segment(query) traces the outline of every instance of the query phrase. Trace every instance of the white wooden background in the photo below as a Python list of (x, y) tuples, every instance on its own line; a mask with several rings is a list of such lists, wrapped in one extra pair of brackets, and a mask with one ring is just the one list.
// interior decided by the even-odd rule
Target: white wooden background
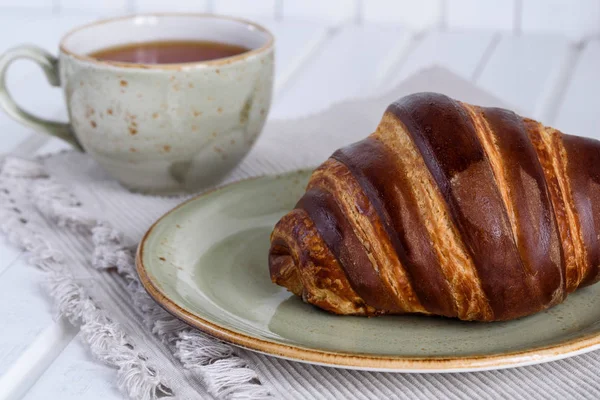
[[(317, 111), (345, 98), (376, 93), (392, 86), (420, 68), (433, 65), (442, 65), (492, 93), (525, 114), (570, 133), (600, 138), (600, 39), (600, 0), (444, 0), (302, 0), (168, 0), (169, 11), (210, 11), (247, 16), (266, 24), (277, 36), (277, 70), (275, 98), (270, 118), (286, 118)], [(114, 387), (115, 375), (113, 370), (94, 361), (83, 344), (77, 338), (78, 330), (56, 318), (42, 287), (42, 274), (26, 264), (25, 257), (0, 239), (0, 399), (120, 399), (121, 395)], [(0, 52), (21, 42), (35, 43), (54, 52), (62, 33), (72, 27), (103, 16), (135, 11), (166, 10), (162, 0), (112, 0), (83, 2), (78, 0), (0, 0)], [(44, 117), (65, 116), (60, 90), (48, 88), (40, 71), (25, 61), (14, 64), (9, 74), (9, 87), (23, 105)], [(14, 153), (27, 156), (53, 151), (65, 147), (62, 143), (33, 133), (0, 113), (0, 153)]]
[(0, 13), (4, 15), (15, 14), (21, 16), (33, 13), (44, 15), (67, 15), (71, 14), (100, 15), (109, 15), (138, 12), (169, 11), (225, 13), (235, 15), (260, 17), (278, 20), (309, 19), (327, 23), (352, 23), (401, 24), (405, 27), (420, 30), (425, 29), (464, 30), (481, 29), (517, 33), (544, 33), (551, 32), (565, 34), (572, 38), (585, 38), (600, 34), (600, 0), (315, 0), (0, 0)]

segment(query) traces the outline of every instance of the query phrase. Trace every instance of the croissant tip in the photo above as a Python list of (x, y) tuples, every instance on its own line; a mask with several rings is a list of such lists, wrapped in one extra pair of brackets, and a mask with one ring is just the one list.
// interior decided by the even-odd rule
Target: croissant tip
[(271, 279), (273, 283), (286, 288), (291, 292), (299, 296), (303, 293), (304, 287), (301, 280), (294, 260), (290, 253), (275, 245), (273, 245), (269, 255), (269, 266)]

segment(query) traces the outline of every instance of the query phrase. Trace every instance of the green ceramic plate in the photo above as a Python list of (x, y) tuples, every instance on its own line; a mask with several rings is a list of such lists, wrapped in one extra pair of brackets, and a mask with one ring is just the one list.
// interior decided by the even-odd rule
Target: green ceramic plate
[(413, 372), (435, 371), (444, 372), (491, 369), (549, 361), (600, 348), (600, 284), (573, 293), (564, 304), (527, 318), (501, 323), (471, 323), (443, 318), (415, 316), (389, 316), (370, 318), (335, 316), (308, 305), (270, 281), (267, 262), (270, 232), (278, 219), (292, 208), (303, 192), (309, 173), (297, 172), (277, 177), (265, 177), (236, 183), (190, 200), (166, 214), (149, 229), (138, 249), (137, 266), (140, 277), (148, 292), (169, 312), (203, 331), (236, 345), (272, 355), (310, 363), (362, 369)]

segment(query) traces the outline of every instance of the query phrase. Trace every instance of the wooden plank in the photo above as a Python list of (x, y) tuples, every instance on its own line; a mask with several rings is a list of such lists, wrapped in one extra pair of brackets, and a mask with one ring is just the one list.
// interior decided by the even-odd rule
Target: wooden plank
[(522, 0), (521, 29), (523, 33), (546, 33), (565, 34), (574, 39), (580, 39), (600, 34), (600, 0), (579, 0), (575, 1), (555, 0)]
[(128, 0), (112, 0), (92, 1), (70, 0), (59, 0), (59, 6), (61, 10), (74, 11), (89, 13), (108, 15), (117, 15), (126, 12), (128, 9), (129, 4)]
[(508, 36), (503, 36), (498, 43), (486, 64), (483, 67), (480, 77), (476, 80), (477, 84), (527, 116), (538, 118), (543, 114), (543, 106), (548, 100), (549, 95), (554, 91), (554, 86), (561, 75), (569, 59), (570, 51), (570, 45), (567, 39), (561, 36), (545, 35), (528, 35), (520, 37)]
[(442, 10), (442, 0), (422, 0), (418, 1), (410, 0), (366, 0), (361, 2), (361, 20), (365, 23), (390, 24), (399, 25), (415, 30), (422, 30), (437, 27), (441, 24), (443, 15)]
[(115, 370), (95, 360), (87, 347), (77, 336), (55, 360), (51, 367), (43, 373), (22, 399), (27, 400), (50, 399), (73, 400), (122, 400), (123, 396), (116, 387), (116, 375)]
[(448, 29), (460, 30), (473, 29), (492, 31), (506, 31), (511, 32), (515, 27), (516, 17), (516, 0), (488, 0), (484, 1), (476, 0), (446, 0), (445, 14), (445, 24)]
[(252, 17), (261, 17), (274, 18), (276, 9), (276, 0), (255, 0), (251, 1), (243, 0), (218, 0), (213, 3), (213, 12), (223, 14), (237, 16), (245, 18)]
[(580, 58), (577, 63), (570, 82), (565, 92), (564, 99), (558, 111), (555, 126), (566, 133), (591, 137), (600, 140), (600, 101), (597, 94), (600, 93), (600, 81), (597, 74), (600, 70), (600, 41), (597, 40), (590, 43), (584, 48)]
[(435, 65), (439, 65), (449, 69), (465, 79), (471, 80), (486, 52), (492, 44), (494, 37), (492, 33), (476, 32), (431, 32), (421, 39), (407, 55), (401, 59), (401, 62), (390, 71), (390, 75), (385, 80), (389, 86), (394, 86), (421, 69)]
[[(4, 400), (13, 400), (21, 399), (28, 390), (38, 379), (55, 359), (64, 349), (68, 345), (78, 332), (78, 328), (73, 327), (69, 322), (64, 319), (60, 319), (56, 322), (48, 327), (32, 342), (18, 359), (12, 363), (6, 372), (0, 376), (0, 397)], [(47, 346), (48, 341), (54, 344), (52, 346)]]
[(276, 100), (272, 110), (272, 118), (286, 118), (315, 112), (323, 109), (335, 102), (352, 97), (370, 95), (381, 85), (381, 80), (402, 54), (411, 39), (410, 34), (398, 29), (388, 29), (371, 26), (345, 26), (324, 43), (317, 55), (309, 61), (289, 87), (285, 88)]
[(11, 264), (9, 268), (5, 269), (0, 278), (0, 319), (2, 323), (2, 339), (0, 343), (0, 377), (4, 374), (9, 368), (23, 353), (35, 339), (48, 327), (53, 325), (52, 308), (48, 298), (43, 292), (42, 288), (44, 276), (39, 270), (27, 264), (25, 257), (21, 257)]
[[(11, 32), (11, 35), (0, 35), (0, 54), (10, 48), (23, 44), (32, 44), (44, 48), (52, 54), (57, 54), (59, 42), (64, 33), (75, 27), (95, 20), (97, 17), (90, 15), (68, 15), (56, 16), (51, 14), (39, 13), (33, 13), (26, 15), (12, 12), (0, 15), (0, 24), (7, 32)], [(42, 73), (37, 66), (30, 62), (19, 63), (17, 68), (11, 68), (9, 72), (9, 82), (13, 83), (35, 73), (42, 75)]]
[(281, 88), (287, 83), (292, 76), (311, 55), (327, 34), (328, 25), (320, 22), (312, 22), (290, 21), (283, 22), (272, 19), (258, 18), (257, 21), (262, 24), (270, 30), (276, 38), (276, 45), (275, 58), (276, 64), (275, 93), (278, 93)]
[(35, 12), (44, 11), (51, 11), (54, 5), (54, 1), (42, 0), (2, 0), (0, 5), (4, 10), (9, 9), (14, 7), (13, 11), (22, 9), (31, 10)]
[(337, 23), (355, 21), (358, 17), (359, 8), (357, 0), (305, 0), (301, 1), (295, 0), (281, 0), (281, 12), (284, 20), (292, 20), (297, 19), (317, 21), (332, 23)]
[(209, 0), (196, 0), (192, 1), (188, 0), (170, 0), (166, 2), (163, 0), (133, 0), (133, 6), (136, 12), (206, 12), (210, 10)]
[(0, 240), (0, 278), (5, 271), (20, 258), (23, 253), (22, 251), (9, 244), (4, 240)]

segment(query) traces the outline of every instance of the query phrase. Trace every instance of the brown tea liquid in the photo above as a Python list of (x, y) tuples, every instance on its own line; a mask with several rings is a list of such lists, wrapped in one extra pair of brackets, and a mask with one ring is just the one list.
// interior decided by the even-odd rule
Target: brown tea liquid
[(199, 62), (234, 56), (249, 51), (245, 47), (224, 43), (208, 41), (155, 41), (151, 42), (135, 43), (106, 48), (89, 54), (89, 56), (101, 60), (143, 64), (169, 64)]

